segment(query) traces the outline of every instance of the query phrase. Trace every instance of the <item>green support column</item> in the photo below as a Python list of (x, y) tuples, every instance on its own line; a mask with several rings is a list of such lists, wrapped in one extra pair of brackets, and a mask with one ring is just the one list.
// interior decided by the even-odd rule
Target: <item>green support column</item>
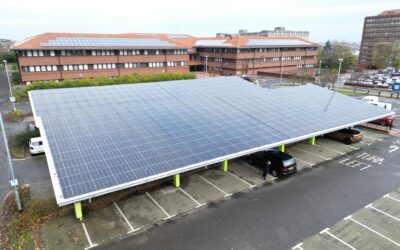
[(282, 152), (285, 152), (285, 145), (280, 145), (279, 147), (278, 145), (278, 150)]
[(315, 143), (315, 136), (310, 138), (309, 139), (309, 143), (310, 145), (314, 145)]
[(228, 160), (224, 160), (223, 162), (222, 160), (221, 166), (221, 170), (225, 172), (229, 171), (228, 170)]
[(175, 187), (180, 187), (180, 174), (177, 174), (173, 176), (173, 183)]
[(83, 216), (81, 202), (76, 202), (78, 203), (74, 203), (75, 213), (77, 219), (82, 220)]

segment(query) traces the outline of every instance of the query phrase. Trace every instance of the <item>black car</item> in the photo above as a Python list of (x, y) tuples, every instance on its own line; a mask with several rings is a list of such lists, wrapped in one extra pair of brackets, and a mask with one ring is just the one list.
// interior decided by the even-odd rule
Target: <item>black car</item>
[(252, 154), (248, 156), (248, 160), (251, 165), (254, 165), (262, 169), (267, 163), (269, 166), (269, 171), (271, 175), (275, 177), (279, 177), (283, 176), (297, 172), (297, 167), (296, 160), (290, 155), (286, 153), (282, 152), (278, 150), (265, 150)]
[(247, 80), (245, 81), (253, 82), (253, 79), (247, 76), (243, 76), (242, 79)]

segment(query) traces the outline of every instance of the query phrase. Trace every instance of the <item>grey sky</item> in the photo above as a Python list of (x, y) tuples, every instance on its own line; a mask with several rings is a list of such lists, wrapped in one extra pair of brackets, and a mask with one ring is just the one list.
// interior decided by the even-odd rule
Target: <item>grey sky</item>
[(311, 40), (318, 42), (329, 39), (356, 42), (360, 42), (364, 17), (377, 14), (384, 10), (400, 8), (399, 0), (339, 0), (333, 1), (325, 0), (280, 0), (276, 1), (260, 0), (203, 0), (199, 1), (187, 0), (164, 0), (160, 1), (144, 0), (111, 0), (70, 0), (66, 1), (52, 0), (0, 0), (0, 37), (7, 37), (19, 41), (36, 34), (48, 32), (122, 33), (185, 33), (197, 36), (213, 36), (218, 32), (235, 32), (243, 28), (253, 31), (264, 29), (271, 29), (277, 26), (284, 26), (288, 29), (307, 30), (311, 32)]

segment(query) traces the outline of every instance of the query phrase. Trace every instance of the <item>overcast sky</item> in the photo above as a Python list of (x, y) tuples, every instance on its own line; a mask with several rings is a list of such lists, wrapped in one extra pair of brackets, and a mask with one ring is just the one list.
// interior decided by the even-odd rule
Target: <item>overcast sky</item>
[(277, 26), (283, 26), (291, 30), (307, 30), (311, 32), (310, 39), (317, 42), (326, 41), (327, 39), (360, 42), (364, 17), (377, 14), (384, 10), (400, 8), (400, 0), (276, 0), (239, 0), (162, 0), (158, 1), (146, 0), (46, 0), (0, 0), (0, 37), (6, 37), (19, 41), (36, 34), (48, 32), (123, 33), (184, 33), (196, 36), (214, 36), (218, 32), (236, 32), (240, 29), (247, 29), (251, 31), (258, 31), (264, 29), (272, 29)]

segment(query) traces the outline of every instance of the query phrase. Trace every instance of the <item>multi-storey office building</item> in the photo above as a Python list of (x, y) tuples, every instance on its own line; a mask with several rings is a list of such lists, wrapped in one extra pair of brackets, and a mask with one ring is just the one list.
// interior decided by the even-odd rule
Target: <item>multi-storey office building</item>
[(259, 36), (276, 37), (274, 36), (281, 37), (298, 37), (306, 39), (310, 38), (309, 37), (309, 31), (302, 31), (288, 30), (287, 31), (285, 27), (275, 27), (274, 30), (263, 30), (255, 32), (249, 32), (249, 31), (245, 29), (241, 29), (238, 33), (218, 33), (217, 32), (216, 37), (237, 36)]
[(360, 50), (359, 60), (359, 64), (364, 67), (374, 67), (372, 60), (372, 53), (373, 49), (378, 43), (385, 42), (392, 42), (400, 40), (400, 9), (395, 10), (387, 10), (383, 12), (376, 16), (369, 16), (365, 18), (362, 38)]
[(249, 74), (270, 73), (296, 74), (300, 69), (312, 72), (317, 60), (317, 44), (295, 37), (272, 38), (243, 36), (219, 38), (197, 38), (187, 35), (167, 34), (131, 34), (109, 35), (87, 34), (47, 33), (33, 37), (15, 45), (12, 49), (17, 52), (19, 66), (23, 82), (28, 83), (39, 80), (59, 80), (79, 78), (112, 77), (137, 73), (185, 72), (202, 70), (206, 67), (221, 75), (238, 75), (242, 73), (245, 66)]

